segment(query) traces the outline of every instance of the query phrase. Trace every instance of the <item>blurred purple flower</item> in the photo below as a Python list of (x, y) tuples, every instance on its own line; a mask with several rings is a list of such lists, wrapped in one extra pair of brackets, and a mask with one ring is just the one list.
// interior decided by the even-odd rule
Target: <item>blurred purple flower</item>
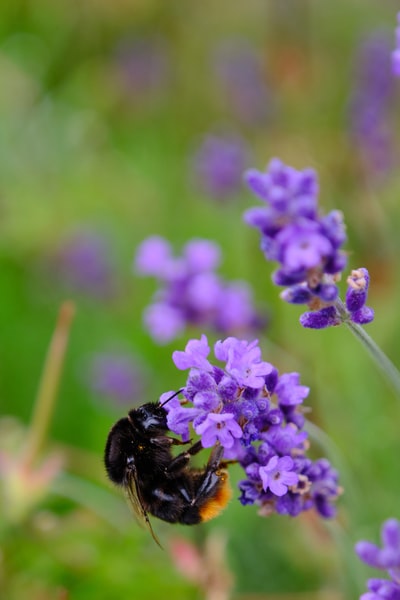
[(116, 294), (115, 266), (113, 262), (112, 255), (106, 238), (95, 232), (87, 230), (75, 233), (61, 243), (52, 260), (52, 267), (55, 272), (55, 276), (62, 284), (73, 292), (78, 292), (97, 299), (107, 299)]
[(396, 47), (392, 54), (392, 69), (393, 73), (396, 77), (400, 77), (400, 12), (398, 12), (397, 17), (397, 27), (395, 33), (395, 39)]
[(104, 400), (115, 403), (119, 405), (130, 405), (135, 402), (139, 401), (143, 394), (144, 388), (144, 378), (143, 369), (137, 362), (132, 355), (121, 353), (101, 353), (92, 357), (88, 365), (86, 376), (87, 383), (94, 394), (99, 396)]
[(221, 89), (225, 107), (230, 109), (234, 117), (247, 125), (259, 125), (264, 123), (272, 113), (274, 104), (270, 90), (267, 84), (261, 54), (249, 43), (245, 40), (227, 40), (218, 47), (214, 54), (214, 62), (217, 86)]
[(225, 200), (237, 194), (242, 188), (242, 174), (244, 170), (248, 165), (249, 159), (249, 151), (244, 141), (237, 136), (210, 135), (204, 137), (202, 142), (192, 158), (192, 166), (195, 182), (197, 186), (210, 196), (216, 199)]
[(382, 548), (368, 541), (361, 541), (356, 544), (355, 550), (360, 559), (366, 564), (375, 568), (388, 571), (387, 572), (391, 579), (370, 579), (368, 582), (368, 588), (371, 592), (361, 595), (360, 600), (400, 600), (400, 522), (392, 517), (383, 523), (381, 531)]
[(152, 236), (144, 241), (137, 249), (134, 268), (139, 274), (154, 276), (159, 282), (159, 288), (154, 296), (154, 301), (145, 309), (144, 322), (154, 340), (161, 344), (167, 343), (181, 334), (187, 325), (208, 327), (219, 332), (227, 333), (260, 329), (265, 326), (265, 319), (255, 311), (251, 290), (244, 281), (225, 282), (215, 271), (220, 262), (220, 251), (219, 246), (209, 240), (195, 239), (188, 242), (184, 247), (181, 256), (173, 257), (170, 245), (165, 239), (158, 236)]
[(143, 321), (150, 334), (157, 343), (161, 344), (165, 344), (182, 334), (185, 328), (185, 319), (179, 310), (166, 303), (160, 302), (155, 302), (146, 308), (143, 315)]
[(119, 43), (115, 51), (115, 59), (117, 70), (121, 84), (125, 91), (133, 97), (154, 95), (155, 96), (166, 89), (169, 83), (171, 74), (170, 71), (169, 51), (166, 41), (159, 37), (155, 37), (125, 39)]
[(391, 42), (385, 34), (375, 32), (363, 41), (359, 48), (355, 63), (355, 81), (349, 108), (349, 118), (350, 132), (355, 144), (367, 177), (377, 180), (388, 174), (393, 166), (393, 148), (390, 117), (390, 108), (394, 89), (390, 66), (391, 54)]

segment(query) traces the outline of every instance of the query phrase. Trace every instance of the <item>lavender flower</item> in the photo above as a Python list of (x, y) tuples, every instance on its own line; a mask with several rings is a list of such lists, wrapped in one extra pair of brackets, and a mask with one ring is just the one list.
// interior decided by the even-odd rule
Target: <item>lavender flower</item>
[(265, 78), (264, 67), (262, 63), (261, 56), (246, 40), (228, 40), (217, 48), (214, 57), (215, 71), (218, 85), (222, 92), (225, 110), (230, 109), (234, 117), (247, 125), (260, 125), (268, 119), (273, 109), (273, 100)]
[(294, 464), (293, 460), (290, 456), (286, 456), (279, 458), (275, 454), (268, 462), (265, 466), (259, 466), (259, 473), (262, 483), (262, 489), (266, 492), (269, 488), (273, 494), (279, 497), (283, 496), (287, 493), (290, 486), (294, 486), (298, 483), (299, 477), (294, 471), (293, 473)]
[(393, 73), (396, 77), (400, 77), (400, 11), (397, 15), (397, 22), (398, 24), (395, 32), (396, 40), (396, 47), (392, 54), (392, 67)]
[(346, 307), (351, 316), (351, 320), (356, 323), (363, 324), (371, 322), (374, 317), (374, 313), (373, 309), (365, 305), (367, 298), (369, 283), (370, 280), (368, 270), (363, 268), (352, 271), (350, 276), (347, 278), (348, 288), (346, 294)]
[[(318, 184), (316, 172), (311, 169), (300, 171), (285, 165), (279, 159), (272, 159), (265, 173), (252, 169), (246, 172), (246, 181), (252, 192), (264, 202), (264, 206), (249, 209), (244, 216), (246, 223), (259, 229), (261, 234), (261, 248), (267, 260), (275, 261), (280, 265), (273, 275), (274, 284), (287, 287), (281, 294), (281, 299), (294, 304), (307, 304), (313, 311), (304, 313), (299, 320), (304, 327), (321, 328), (339, 324), (348, 319), (363, 325), (373, 319), (373, 311), (365, 306), (369, 278), (368, 271), (363, 268), (353, 272), (348, 282), (353, 291), (348, 292), (346, 306), (342, 305), (337, 284), (348, 260), (342, 248), (346, 238), (342, 214), (335, 210), (325, 215), (320, 215), (318, 211)], [(363, 292), (353, 289), (359, 286), (363, 287)], [(365, 281), (356, 283), (353, 277)], [(355, 304), (360, 305), (355, 310)]]
[(363, 268), (356, 269), (358, 270), (353, 270), (347, 280), (348, 286), (345, 301), (345, 306), (341, 306), (339, 310), (335, 305), (328, 306), (318, 310), (304, 313), (300, 316), (300, 323), (305, 327), (317, 329), (321, 329), (329, 326), (340, 325), (346, 317), (355, 323), (362, 325), (369, 323), (374, 319), (374, 310), (364, 304), (367, 298), (369, 283), (369, 274), (367, 269)]
[(366, 177), (376, 180), (380, 179), (388, 173), (393, 166), (393, 152), (390, 119), (390, 106), (393, 94), (393, 83), (390, 72), (390, 42), (386, 35), (376, 32), (371, 35), (361, 44), (356, 62), (354, 89), (350, 101), (349, 111), (350, 131)]
[(153, 236), (143, 242), (138, 249), (135, 258), (135, 270), (142, 275), (149, 275), (158, 279), (160, 286), (151, 305), (147, 307), (144, 316), (146, 326), (154, 340), (161, 344), (167, 343), (182, 333), (187, 325), (208, 327), (222, 333), (253, 330), (265, 324), (254, 308), (251, 289), (243, 282), (227, 282), (214, 272), (220, 262), (220, 249), (216, 244), (208, 240), (196, 239), (187, 243), (184, 247), (182, 256), (174, 258), (170, 245), (164, 238)]
[(110, 250), (105, 238), (95, 232), (82, 230), (65, 239), (58, 249), (52, 261), (56, 277), (66, 287), (73, 291), (98, 299), (107, 299), (113, 296), (116, 291), (115, 271)]
[(203, 140), (200, 146), (195, 153), (192, 160), (192, 166), (197, 186), (210, 196), (220, 200), (225, 200), (237, 194), (242, 189), (242, 174), (248, 163), (249, 151), (244, 141), (237, 136), (232, 135), (228, 136), (208, 135)]
[[(340, 491), (337, 474), (325, 458), (313, 461), (305, 455), (309, 445), (307, 432), (303, 431), (304, 419), (301, 406), (310, 389), (300, 384), (298, 373), (288, 373), (280, 375), (273, 365), (263, 360), (257, 340), (250, 342), (231, 337), (218, 341), (214, 346), (214, 357), (223, 365), (216, 365), (209, 359), (210, 349), (206, 335), (202, 335), (200, 339), (193, 339), (188, 342), (184, 351), (174, 351), (173, 356), (174, 365), (180, 370), (189, 370), (187, 381), (182, 390), (183, 404), (175, 397), (164, 405), (168, 413), (167, 420), (170, 429), (187, 441), (190, 437), (190, 425), (201, 438), (202, 445), (207, 448), (219, 443), (224, 449), (224, 457), (239, 462), (247, 477), (239, 483), (241, 504), (257, 504), (264, 515), (275, 512), (294, 516), (305, 510), (313, 508), (323, 517), (328, 518), (335, 514), (334, 503)], [(170, 391), (161, 396), (160, 401), (165, 401), (172, 395)]]
[(133, 401), (138, 399), (142, 395), (144, 386), (143, 377), (143, 370), (136, 362), (132, 356), (122, 353), (109, 352), (98, 354), (92, 357), (88, 365), (86, 376), (87, 383), (95, 395), (105, 400), (113, 402), (119, 405), (130, 405)]
[(171, 72), (169, 56), (169, 51), (166, 41), (158, 37), (155, 36), (132, 39), (126, 39), (121, 41), (115, 51), (115, 61), (116, 71), (120, 85), (132, 100), (136, 100), (142, 98), (159, 97), (161, 93), (165, 91), (168, 86), (170, 79)]
[(360, 596), (360, 600), (400, 600), (400, 522), (393, 518), (384, 522), (381, 530), (382, 546), (381, 548), (371, 542), (365, 541), (361, 541), (356, 544), (355, 549), (360, 559), (368, 565), (381, 570), (386, 570), (391, 579), (369, 579), (368, 584), (369, 592)]

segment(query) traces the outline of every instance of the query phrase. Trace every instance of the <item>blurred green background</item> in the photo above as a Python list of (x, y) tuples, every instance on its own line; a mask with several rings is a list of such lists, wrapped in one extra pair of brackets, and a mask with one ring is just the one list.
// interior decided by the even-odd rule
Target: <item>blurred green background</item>
[[(242, 212), (257, 203), (243, 185), (222, 200), (214, 197), (194, 179), (192, 161), (204, 135), (223, 131), (241, 138), (248, 149), (247, 165), (261, 169), (274, 155), (297, 168), (313, 167), (319, 172), (322, 210), (342, 209), (347, 224), (350, 267), (367, 266), (372, 280), (369, 304), (375, 308), (376, 320), (367, 330), (395, 362), (399, 363), (400, 242), (399, 117), (400, 90), (394, 81), (381, 105), (385, 140), (372, 139), (368, 129), (360, 140), (353, 132), (357, 111), (351, 103), (363, 78), (358, 61), (362, 45), (376, 34), (393, 46), (398, 2), (373, 0), (252, 0), (187, 2), (175, 0), (1, 0), (0, 11), (0, 470), (2, 477), (2, 508), (0, 514), (0, 598), (6, 600), (157, 598), (166, 593), (170, 598), (305, 599), (348, 599), (360, 596), (371, 573), (353, 554), (353, 543), (360, 538), (377, 540), (382, 519), (399, 516), (399, 400), (350, 332), (343, 327), (319, 332), (301, 329), (298, 320), (301, 309), (281, 303), (269, 277), (274, 267), (265, 262), (258, 248), (258, 235), (243, 224)], [(88, 368), (98, 355), (122, 355), (136, 367), (136, 402), (146, 402), (183, 385), (185, 376), (174, 368), (170, 354), (201, 332), (193, 328), (172, 343), (157, 347), (142, 325), (142, 313), (155, 289), (154, 282), (134, 276), (132, 262), (137, 245), (152, 233), (168, 237), (177, 252), (192, 237), (205, 237), (220, 243), (223, 255), (221, 274), (227, 279), (244, 279), (253, 287), (256, 304), (269, 313), (268, 329), (259, 336), (265, 357), (282, 371), (299, 370), (303, 384), (310, 386), (310, 419), (328, 435), (314, 447), (315, 455), (327, 455), (340, 471), (344, 489), (336, 522), (324, 523), (309, 514), (296, 519), (257, 516), (255, 507), (242, 507), (235, 498), (219, 519), (193, 529), (152, 522), (165, 548), (162, 552), (132, 518), (121, 493), (106, 481), (102, 460), (105, 439), (113, 422), (125, 414), (128, 406), (97, 394)], [(32, 430), (32, 413), (47, 350), (62, 302), (68, 298), (76, 307), (59, 393), (41, 459), (30, 468), (40, 469), (41, 461), (61, 457), (63, 467), (45, 465), (36, 477), (17, 461)], [(100, 289), (65, 266), (65, 251), (83, 239), (92, 239), (104, 263)], [(386, 141), (383, 164), (377, 169), (369, 162), (368, 143), (375, 149)], [(257, 65), (253, 81), (237, 57), (245, 47)], [(375, 100), (366, 97), (374, 72), (366, 76), (359, 101), (369, 108)], [(221, 75), (218, 65), (228, 55), (233, 75)], [(231, 469), (233, 484), (240, 478), (240, 470)], [(212, 342), (219, 338), (213, 331), (205, 331)]]

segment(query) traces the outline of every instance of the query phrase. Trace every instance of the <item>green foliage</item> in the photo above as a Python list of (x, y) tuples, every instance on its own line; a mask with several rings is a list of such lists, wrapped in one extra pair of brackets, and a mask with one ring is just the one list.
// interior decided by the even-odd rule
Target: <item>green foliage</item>
[[(304, 594), (306, 598), (328, 589), (338, 598), (355, 598), (364, 588), (365, 572), (352, 552), (353, 542), (361, 537), (376, 539), (382, 519), (397, 515), (400, 484), (397, 473), (399, 401), (347, 330), (305, 331), (298, 324), (299, 309), (282, 303), (270, 280), (271, 266), (264, 262), (255, 233), (244, 226), (241, 215), (254, 201), (245, 190), (225, 205), (214, 201), (192, 185), (188, 171), (189, 158), (203, 134), (226, 125), (243, 135), (253, 150), (252, 164), (259, 169), (274, 155), (299, 168), (314, 166), (320, 174), (323, 209), (341, 208), (348, 224), (350, 265), (367, 265), (371, 275), (370, 305), (375, 307), (376, 319), (368, 331), (391, 357), (398, 357), (400, 288), (396, 280), (400, 218), (398, 177), (390, 175), (378, 188), (364, 177), (348, 134), (346, 107), (354, 83), (350, 65), (362, 36), (380, 28), (391, 35), (395, 25), (395, 3), (299, 0), (291, 18), (292, 3), (285, 0), (184, 3), (159, 0), (124, 1), (2, 0), (0, 10), (0, 249), (0, 411), (2, 419), (0, 466), (3, 488), (10, 484), (4, 472), (4, 451), (16, 457), (26, 438), (43, 365), (60, 304), (67, 298), (73, 300), (77, 309), (45, 453), (59, 452), (65, 462), (61, 474), (50, 481), (19, 523), (8, 523), (4, 512), (0, 525), (0, 597), (11, 600), (140, 598), (144, 600), (167, 596), (174, 599), (204, 597), (201, 587), (175, 568), (168, 543), (178, 534), (202, 549), (210, 532), (221, 530), (227, 538), (227, 563), (235, 581), (233, 597), (244, 598), (251, 594)], [(259, 517), (253, 507), (243, 507), (234, 499), (219, 520), (195, 529), (153, 523), (166, 549), (162, 552), (133, 521), (120, 494), (107, 483), (101, 460), (109, 426), (127, 410), (100, 402), (87, 387), (83, 371), (90, 355), (115, 348), (129, 351), (142, 362), (147, 382), (143, 403), (183, 384), (171, 360), (172, 350), (183, 347), (194, 330), (168, 346), (157, 348), (143, 328), (141, 317), (154, 289), (152, 282), (133, 276), (132, 259), (137, 245), (151, 233), (167, 236), (178, 250), (191, 237), (213, 238), (223, 247), (223, 276), (248, 281), (254, 288), (257, 303), (269, 311), (270, 323), (262, 344), (266, 358), (282, 371), (299, 370), (303, 383), (310, 386), (310, 419), (330, 436), (315, 452), (327, 455), (340, 470), (345, 489), (337, 522), (327, 526), (309, 516), (296, 520)], [(213, 51), (222, 40), (243, 36), (248, 39), (262, 56), (274, 99), (273, 118), (254, 128), (234, 120), (220, 93), (212, 67)], [(61, 242), (79, 228), (98, 232), (108, 240), (118, 292), (110, 299), (91, 298), (65, 285), (49, 265)], [(126, 90), (119, 78), (115, 52), (122, 39), (160, 36), (170, 48), (171, 82), (161, 91)], [(241, 474), (232, 468), (233, 483)]]

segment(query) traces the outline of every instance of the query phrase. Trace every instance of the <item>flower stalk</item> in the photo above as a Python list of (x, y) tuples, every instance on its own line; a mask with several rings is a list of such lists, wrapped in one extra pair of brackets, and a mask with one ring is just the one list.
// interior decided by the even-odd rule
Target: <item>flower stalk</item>
[(26, 468), (31, 469), (39, 457), (43, 448), (54, 411), (59, 386), (72, 322), (75, 312), (75, 305), (70, 301), (66, 301), (61, 305), (55, 329), (49, 347), (42, 374), (28, 432), (26, 445), (23, 451), (23, 461)]
[(344, 321), (345, 324), (366, 349), (376, 364), (385, 376), (398, 396), (400, 397), (400, 372), (387, 356), (365, 330), (362, 326), (348, 319)]

